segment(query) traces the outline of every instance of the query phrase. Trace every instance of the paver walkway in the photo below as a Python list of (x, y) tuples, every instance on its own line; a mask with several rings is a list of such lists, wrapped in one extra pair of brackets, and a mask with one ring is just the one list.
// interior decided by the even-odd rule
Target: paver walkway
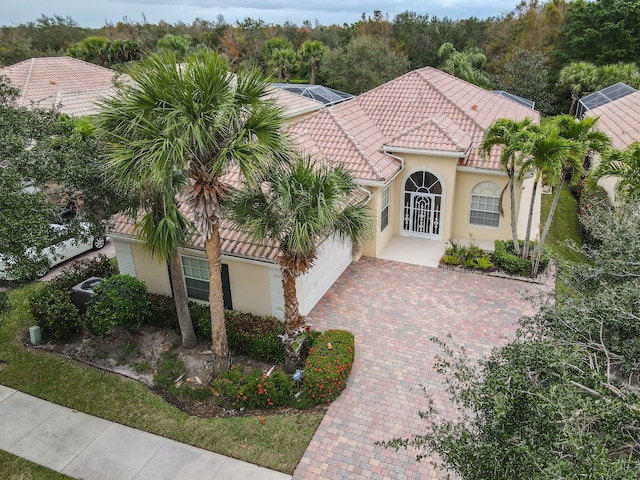
[(290, 476), (151, 434), (60, 406), (0, 385), (0, 449), (63, 473), (71, 477), (86, 480), (244, 480), (249, 479), (272, 480), (288, 480)]
[(350, 266), (309, 315), (314, 329), (344, 328), (355, 334), (356, 358), (347, 388), (335, 403), (331, 405), (294, 474), (294, 479), (380, 479), (443, 478), (443, 472), (435, 469), (427, 459), (416, 465), (414, 452), (388, 450), (376, 446), (375, 442), (420, 433), (422, 424), (417, 412), (426, 408), (427, 402), (421, 385), (433, 396), (436, 408), (452, 413), (452, 409), (440, 378), (433, 368), (435, 356), (441, 350), (429, 340), (434, 335), (444, 340), (451, 333), (452, 341), (464, 346), (472, 358), (479, 358), (514, 335), (516, 322), (522, 315), (535, 313), (532, 304), (523, 298), (523, 292), (536, 293), (544, 288), (539, 285), (492, 277), (368, 258), (363, 258)]

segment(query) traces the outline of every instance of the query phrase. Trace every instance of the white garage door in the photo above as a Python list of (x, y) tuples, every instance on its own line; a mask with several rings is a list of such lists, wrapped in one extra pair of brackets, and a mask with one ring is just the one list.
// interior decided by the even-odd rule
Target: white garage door
[(336, 236), (332, 236), (321, 245), (318, 252), (318, 258), (315, 260), (313, 268), (306, 274), (297, 279), (297, 292), (300, 305), (300, 310), (303, 315), (307, 315), (327, 291), (350, 264), (352, 260), (352, 249), (350, 241), (342, 241)]

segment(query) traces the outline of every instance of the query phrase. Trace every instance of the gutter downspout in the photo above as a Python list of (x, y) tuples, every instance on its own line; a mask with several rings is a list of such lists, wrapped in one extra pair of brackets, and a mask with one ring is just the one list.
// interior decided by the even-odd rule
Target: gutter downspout
[(385, 182), (385, 186), (391, 183), (405, 168), (405, 162), (403, 158), (392, 154), (385, 150), (382, 150), (384, 154), (393, 158), (397, 160), (401, 163), (401, 168), (390, 178), (388, 182)]

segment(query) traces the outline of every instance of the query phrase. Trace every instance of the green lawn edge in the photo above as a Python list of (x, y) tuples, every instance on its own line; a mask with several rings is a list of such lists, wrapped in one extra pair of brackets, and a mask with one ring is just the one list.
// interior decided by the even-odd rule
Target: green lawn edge
[(241, 417), (206, 419), (188, 416), (140, 383), (124, 377), (87, 366), (61, 355), (49, 353), (27, 347), (24, 342), (32, 320), (28, 306), (28, 294), (39, 286), (32, 284), (9, 292), (11, 309), (0, 316), (0, 360), (8, 364), (0, 374), (0, 384), (66, 407), (237, 459), (289, 474), (293, 473), (323, 417), (323, 413), (301, 413), (267, 416), (264, 424), (256, 417)]
[(0, 478), (4, 480), (70, 480), (73, 478), (11, 454), (0, 449)]

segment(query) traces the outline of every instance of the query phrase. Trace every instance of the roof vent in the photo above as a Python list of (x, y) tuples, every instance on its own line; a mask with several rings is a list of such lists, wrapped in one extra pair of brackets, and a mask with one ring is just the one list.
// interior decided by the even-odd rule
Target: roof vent
[(473, 104), (471, 108), (471, 110), (476, 111), (478, 110), (478, 106), (477, 104)]

